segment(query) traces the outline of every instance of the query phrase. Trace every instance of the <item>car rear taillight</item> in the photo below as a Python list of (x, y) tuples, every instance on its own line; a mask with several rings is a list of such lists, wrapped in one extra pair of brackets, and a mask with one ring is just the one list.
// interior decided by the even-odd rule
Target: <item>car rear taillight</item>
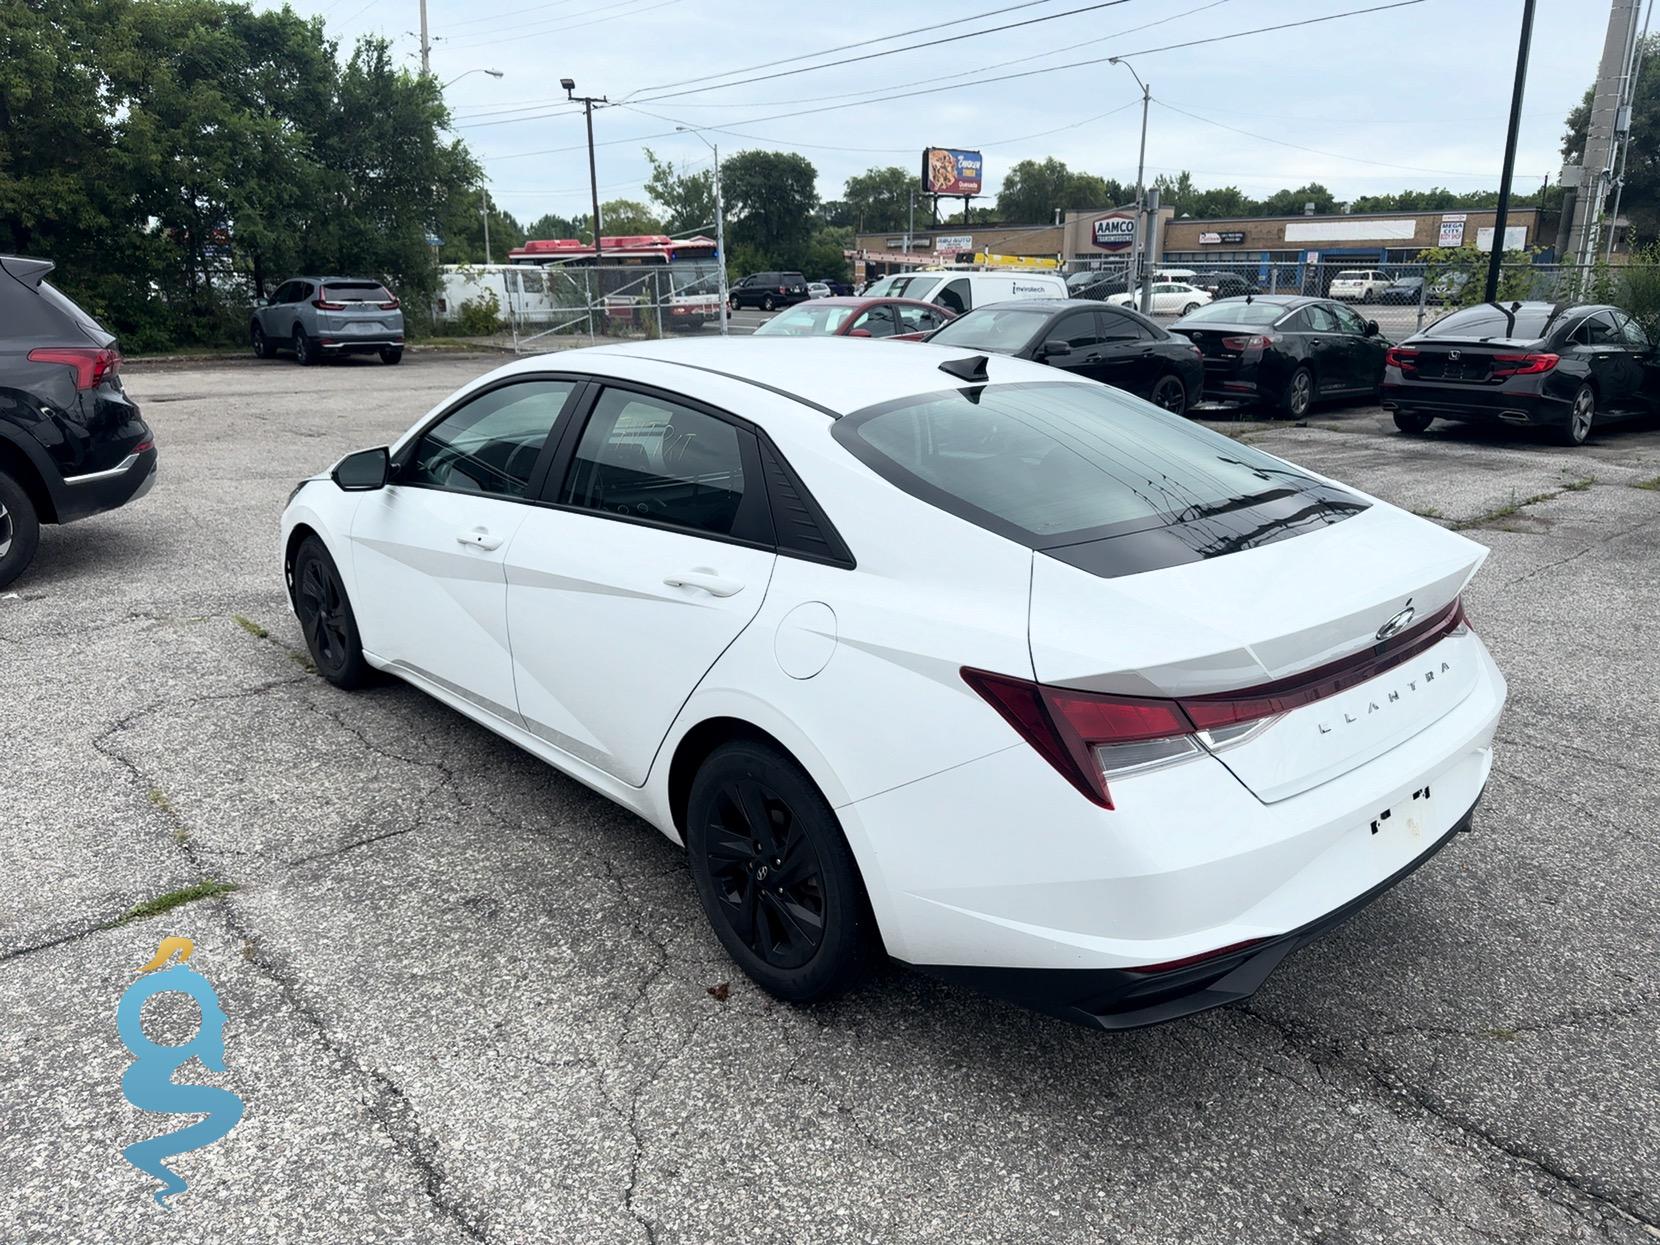
[(1385, 358), (1386, 366), (1393, 366), (1401, 370), (1405, 374), (1409, 374), (1416, 369), (1419, 352), (1416, 348), (1398, 347), (1391, 347), (1386, 351)]
[(1226, 349), (1241, 352), (1249, 350), (1263, 350), (1269, 346), (1273, 338), (1267, 335), (1235, 335), (1222, 337), (1221, 344)]
[(960, 672), (965, 682), (1003, 717), (1031, 747), (1087, 798), (1104, 809), (1114, 809), (1108, 779), (1155, 769), (1243, 742), (1273, 718), (1357, 686), (1405, 662), (1449, 636), (1465, 634), (1470, 628), (1460, 598), (1423, 622), (1346, 658), (1265, 685), (1230, 693), (1171, 699), (1120, 696), (1080, 691), (965, 667)]
[(122, 357), (118, 351), (112, 348), (74, 347), (43, 347), (31, 350), (27, 356), (30, 361), (52, 363), (68, 366), (75, 369), (77, 390), (93, 389), (117, 373), (122, 363)]
[(1559, 355), (1552, 353), (1530, 353), (1523, 354), (1498, 354), (1492, 357), (1491, 377), (1504, 377), (1542, 373), (1553, 369), (1559, 361)]
[(328, 301), (320, 297), (315, 299), (311, 300), (311, 305), (318, 310), (333, 311), (345, 310), (345, 304), (336, 302)]
[(397, 310), (400, 306), (400, 300), (394, 296), (391, 300), (377, 304), (380, 310)]

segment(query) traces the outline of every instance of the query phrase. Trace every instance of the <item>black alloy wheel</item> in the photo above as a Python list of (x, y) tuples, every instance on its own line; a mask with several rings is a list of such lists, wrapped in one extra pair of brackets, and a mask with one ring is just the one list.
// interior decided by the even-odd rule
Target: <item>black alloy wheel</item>
[(1159, 378), (1151, 390), (1150, 399), (1155, 405), (1175, 415), (1184, 415), (1188, 400), (1185, 386), (1180, 378), (1173, 374), (1167, 373)]
[(1434, 420), (1434, 416), (1422, 412), (1414, 411), (1397, 410), (1393, 416), (1394, 423), (1401, 432), (1415, 435), (1425, 432)]
[(24, 573), (32, 562), (38, 548), (39, 524), (34, 504), (22, 486), (9, 475), (0, 471), (0, 588), (4, 588)]
[(363, 656), (354, 614), (334, 562), (319, 539), (313, 536), (305, 539), (294, 561), (295, 601), (296, 611), (309, 654), (319, 673), (329, 682), (346, 690), (364, 686), (371, 672)]
[(805, 773), (787, 756), (765, 743), (745, 741), (724, 745), (709, 756), (694, 779), (687, 812), (689, 862), (700, 900), (722, 944), (749, 976), (770, 993), (788, 1002), (812, 1002), (844, 991), (863, 971), (871, 921), (855, 863), (831, 808)]

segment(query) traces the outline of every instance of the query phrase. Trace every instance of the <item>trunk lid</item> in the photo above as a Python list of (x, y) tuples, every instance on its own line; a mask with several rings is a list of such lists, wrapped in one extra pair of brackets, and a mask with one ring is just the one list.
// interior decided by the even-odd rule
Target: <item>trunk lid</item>
[(1403, 375), (1413, 379), (1454, 383), (1484, 383), (1504, 376), (1495, 377), (1495, 358), (1505, 356), (1504, 366), (1514, 368), (1520, 356), (1541, 350), (1542, 343), (1537, 339), (1473, 338), (1424, 338), (1397, 351), (1407, 362), (1402, 367)]
[[(1380, 630), (1410, 607), (1409, 627), (1422, 625), (1452, 604), (1486, 555), (1482, 545), (1378, 502), (1344, 521), (1275, 543), (1146, 572), (1107, 579), (1039, 551), (1034, 560), (1030, 631), (1035, 676), (1040, 683), (1129, 696), (1190, 698), (1256, 689), (1377, 649)], [(1449, 638), (1404, 664), (1320, 700), (1282, 713), (1251, 731), (1218, 732), (1216, 757), (1265, 803), (1306, 791), (1380, 755), (1456, 707), (1475, 685), (1477, 668), (1466, 639)]]

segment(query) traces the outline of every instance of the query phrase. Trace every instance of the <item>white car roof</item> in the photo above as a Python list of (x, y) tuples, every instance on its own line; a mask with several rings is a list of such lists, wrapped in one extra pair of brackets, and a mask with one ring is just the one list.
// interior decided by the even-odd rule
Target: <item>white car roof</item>
[[(490, 379), (517, 372), (568, 371), (639, 379), (639, 362), (662, 364), (663, 374), (655, 380), (664, 387), (697, 396), (699, 373), (726, 377), (791, 397), (836, 416), (904, 397), (964, 386), (968, 382), (939, 370), (940, 363), (973, 357), (981, 352), (914, 342), (884, 342), (840, 337), (794, 338), (781, 337), (740, 337), (646, 341), (576, 349), (517, 360), (490, 374)], [(987, 374), (991, 383), (1026, 381), (1093, 383), (1042, 365), (988, 354)]]

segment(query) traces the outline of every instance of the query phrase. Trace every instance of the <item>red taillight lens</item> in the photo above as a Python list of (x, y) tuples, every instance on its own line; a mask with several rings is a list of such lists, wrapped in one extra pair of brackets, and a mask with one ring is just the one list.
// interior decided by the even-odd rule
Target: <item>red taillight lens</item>
[(400, 300), (394, 297), (389, 301), (378, 304), (379, 309), (384, 310), (395, 310), (400, 308)]
[(1269, 345), (1271, 338), (1265, 335), (1248, 335), (1246, 336), (1226, 336), (1221, 339), (1221, 343), (1225, 349), (1242, 352), (1253, 349), (1261, 351)]
[(74, 347), (43, 347), (30, 350), (28, 360), (60, 364), (74, 368), (76, 376), (76, 389), (81, 390), (92, 389), (117, 373), (123, 360), (117, 350), (110, 348)]
[(345, 304), (336, 302), (328, 301), (320, 297), (315, 299), (311, 300), (311, 304), (315, 309), (330, 311), (337, 311), (345, 309)]
[(1419, 351), (1413, 348), (1391, 347), (1386, 352), (1385, 359), (1386, 365), (1396, 367), (1404, 373), (1410, 372), (1416, 368)]
[(1525, 354), (1498, 354), (1493, 356), (1491, 373), (1492, 377), (1503, 377), (1542, 373), (1553, 369), (1559, 361), (1559, 355), (1552, 353), (1527, 353)]

